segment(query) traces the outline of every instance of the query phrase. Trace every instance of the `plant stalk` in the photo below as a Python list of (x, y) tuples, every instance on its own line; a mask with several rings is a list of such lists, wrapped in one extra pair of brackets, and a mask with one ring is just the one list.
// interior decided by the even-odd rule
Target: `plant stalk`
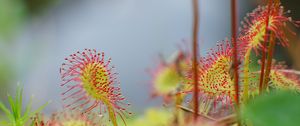
[(274, 33), (271, 33), (270, 38), (270, 44), (268, 50), (268, 54), (266, 68), (264, 79), (263, 90), (266, 90), (268, 86), (270, 71), (271, 71), (272, 61), (273, 55), (275, 44), (275, 40)]
[(265, 50), (267, 46), (268, 34), (267, 36), (268, 32), (269, 22), (269, 17), (271, 9), (271, 6), (273, 2), (273, 0), (269, 0), (267, 11), (266, 20), (265, 24), (266, 24), (265, 28), (265, 32), (262, 52), (261, 67), (260, 81), (259, 86), (259, 92), (260, 94), (264, 91), (263, 86), (264, 77), (265, 73), (265, 66), (266, 54), (266, 50)]
[(245, 102), (245, 104), (248, 100), (249, 92), (249, 67), (250, 61), (251, 49), (248, 49), (245, 55), (244, 66), (244, 78), (243, 93), (243, 102)]
[[(270, 72), (272, 67), (272, 62), (274, 50), (275, 44), (275, 34), (272, 32), (270, 35), (270, 42), (268, 50), (268, 55), (267, 59), (266, 72), (264, 78), (263, 90), (266, 90), (268, 86)], [(275, 0), (275, 11), (273, 13), (277, 14), (278, 12), (279, 7), (280, 3), (280, 1), (279, 0)]]
[(237, 42), (237, 9), (236, 11), (237, 7), (237, 3), (236, 0), (231, 0), (231, 31), (232, 37), (233, 53), (234, 76), (235, 94), (235, 101), (238, 108), (239, 106), (239, 81), (238, 66), (239, 62), (238, 64)]
[(199, 93), (198, 84), (199, 86), (198, 77), (198, 44), (198, 36), (199, 28), (198, 30), (199, 24), (199, 9), (198, 0), (193, 0), (193, 70), (194, 88), (194, 113), (194, 121), (196, 122), (198, 116), (199, 108)]

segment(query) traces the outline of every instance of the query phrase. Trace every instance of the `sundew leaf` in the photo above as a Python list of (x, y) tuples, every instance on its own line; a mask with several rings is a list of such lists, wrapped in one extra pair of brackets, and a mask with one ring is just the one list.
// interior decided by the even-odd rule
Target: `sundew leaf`
[(105, 110), (100, 112), (100, 114), (104, 113), (108, 113), (110, 120), (114, 126), (117, 126), (117, 122), (116, 115), (120, 116), (122, 121), (126, 115), (131, 115), (131, 113), (126, 110), (130, 103), (125, 103), (126, 99), (122, 95), (121, 90), (117, 76), (117, 73), (114, 72), (114, 67), (110, 65), (111, 61), (111, 57), (110, 59), (105, 58), (104, 52), (99, 52), (95, 49), (85, 49), (82, 52), (78, 51), (65, 58), (65, 62), (61, 65), (60, 72), (62, 81), (60, 87), (61, 85), (66, 90), (62, 93), (63, 97), (64, 109), (79, 110), (84, 109), (83, 111), (86, 113), (93, 110), (100, 109), (103, 105)]
[(283, 91), (278, 91), (276, 92), (272, 92), (272, 93), (259, 96), (251, 101), (246, 105), (242, 109), (242, 118), (247, 121), (246, 122), (255, 126), (299, 126), (300, 122), (299, 118), (300, 116), (300, 96), (297, 94), (289, 92)]

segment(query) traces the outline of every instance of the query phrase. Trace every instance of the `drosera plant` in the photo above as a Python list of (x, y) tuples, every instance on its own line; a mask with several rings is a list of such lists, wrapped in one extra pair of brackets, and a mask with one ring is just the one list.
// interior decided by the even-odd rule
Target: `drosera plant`
[[(289, 29), (285, 26), (289, 23), (293, 24), (297, 26), (297, 22), (292, 20), (292, 18), (286, 15), (290, 12), (288, 11), (285, 12), (283, 7), (277, 8), (274, 3), (269, 3), (268, 7), (266, 6), (259, 6), (252, 12), (247, 15), (242, 23), (241, 32), (238, 39), (241, 48), (240, 51), (240, 55), (244, 56), (243, 63), (243, 91), (244, 89), (243, 96), (243, 101), (247, 101), (249, 94), (249, 87), (250, 83), (249, 81), (251, 69), (250, 71), (249, 66), (251, 62), (250, 56), (253, 51), (254, 51), (256, 55), (260, 54), (264, 54), (268, 49), (265, 45), (266, 40), (266, 36), (270, 36), (271, 34), (265, 30), (271, 31), (273, 37), (277, 38), (279, 44), (285, 47), (288, 46), (288, 42), (287, 33), (296, 34)], [(261, 50), (261, 52), (258, 51)]]
[[(285, 65), (285, 62), (277, 62), (274, 60), (273, 59), (272, 66), (268, 79), (269, 80), (268, 84), (267, 91), (272, 90), (282, 90), (287, 91), (300, 92), (300, 75), (299, 71), (296, 71), (292, 69), (288, 69), (287, 65)], [(255, 77), (259, 76), (260, 72), (253, 72), (252, 75), (257, 76)], [(256, 82), (256, 87), (258, 86), (258, 82)], [(259, 63), (261, 64), (260, 61)]]
[(8, 98), (9, 107), (6, 107), (3, 102), (0, 102), (0, 110), (2, 110), (5, 114), (7, 118), (7, 120), (2, 120), (0, 123), (1, 125), (10, 126), (24, 126), (30, 122), (30, 118), (31, 118), (36, 114), (41, 112), (51, 101), (48, 102), (44, 104), (37, 109), (32, 111), (32, 105), (33, 101), (32, 101), (34, 97), (31, 97), (29, 102), (26, 106), (24, 111), (23, 108), (23, 86), (22, 88), (18, 83), (15, 97), (12, 97), (12, 96), (8, 94), (7, 98)]
[[(226, 40), (219, 42), (216, 48), (210, 50), (210, 51), (206, 57), (201, 57), (199, 61), (201, 65), (199, 65), (198, 70), (199, 74), (198, 78), (199, 84), (199, 97), (200, 101), (199, 105), (203, 107), (198, 111), (204, 116), (211, 114), (215, 110), (227, 108), (229, 111), (222, 114), (227, 114), (233, 106), (235, 102), (235, 91), (233, 79), (233, 75), (232, 48), (230, 45), (229, 40)], [(187, 76), (188, 79), (185, 84), (189, 85), (193, 85), (193, 75), (191, 74)], [(189, 93), (191, 91), (185, 91)]]
[[(237, 114), (236, 111), (232, 111), (233, 105), (235, 104), (234, 99), (235, 94), (234, 87), (232, 71), (232, 50), (231, 46), (227, 44), (222, 43), (217, 45), (217, 49), (211, 49), (207, 56), (200, 59), (202, 65), (198, 67), (199, 73), (199, 93), (200, 91), (199, 98), (200, 106), (205, 104), (205, 107), (200, 107), (199, 116), (204, 117), (208, 117), (212, 120), (216, 120), (216, 123), (229, 123), (236, 123)], [(270, 72), (269, 79), (269, 83), (267, 92), (272, 92), (277, 90), (281, 90), (295, 92), (299, 92), (300, 83), (299, 78), (300, 72), (294, 70), (288, 69), (284, 63), (276, 63), (275, 59)], [(258, 90), (259, 79), (256, 77), (251, 85), (254, 90)], [(261, 72), (252, 72), (251, 77), (259, 76)], [(191, 79), (186, 84), (193, 84), (191, 75), (187, 77)], [(239, 90), (239, 94), (243, 94), (243, 90)], [(214, 111), (216, 111), (217, 115), (213, 115)], [(257, 97), (253, 97), (254, 100)], [(230, 106), (232, 107), (225, 107)]]
[(298, 75), (294, 73), (289, 73), (289, 71), (284, 72), (286, 71), (275, 70), (271, 70), (269, 78), (270, 82), (268, 83), (270, 83), (269, 87), (272, 87), (281, 90), (288, 90), (298, 92), (300, 92), (300, 84), (299, 75)]
[(65, 58), (65, 63), (63, 63), (60, 72), (62, 81), (61, 86), (65, 88), (65, 90), (62, 94), (64, 103), (68, 103), (63, 107), (71, 110), (83, 108), (85, 113), (87, 113), (98, 107), (100, 111), (100, 114), (107, 112), (110, 120), (114, 126), (117, 126), (117, 114), (122, 120), (126, 126), (125, 118), (132, 113), (127, 111), (127, 107), (131, 104), (125, 102), (125, 98), (121, 95), (120, 83), (117, 79), (117, 73), (114, 72), (114, 66), (110, 66), (111, 59), (106, 60), (103, 52), (99, 53), (94, 49), (86, 49), (82, 52), (78, 51), (77, 53), (72, 54), (67, 58)]
[[(261, 88), (261, 79), (257, 76), (261, 75), (265, 76), (264, 83), (268, 83), (265, 88), (267, 92), (272, 92), (278, 90), (286, 90), (298, 92), (300, 83), (299, 78), (299, 72), (288, 69), (282, 64), (268, 64), (270, 58), (270, 54), (266, 55), (268, 59), (267, 64), (267, 68), (270, 72), (268, 74), (252, 70), (249, 66), (253, 57), (249, 55), (255, 52), (256, 56), (260, 55), (265, 52), (272, 53), (267, 46), (263, 46), (264, 42), (266, 41), (265, 36), (270, 36), (274, 35), (275, 39), (271, 40), (283, 46), (288, 46), (288, 41), (287, 34), (296, 34), (287, 27), (288, 22), (298, 27), (297, 21), (293, 21), (288, 15), (289, 11), (285, 12), (283, 7), (278, 8), (278, 10), (274, 9), (276, 6), (271, 3), (272, 8), (269, 13), (267, 7), (261, 6), (257, 8), (245, 18), (241, 32), (237, 40), (239, 46), (238, 55), (239, 60), (237, 66), (234, 63), (233, 53), (234, 47), (230, 44), (228, 40), (223, 41), (214, 48), (210, 50), (206, 56), (200, 58), (197, 70), (198, 74), (197, 78), (198, 82), (198, 90), (199, 94), (198, 98), (199, 102), (199, 106), (203, 105), (206, 107), (201, 107), (202, 110), (193, 113), (203, 117), (207, 116), (216, 120), (221, 119), (219, 122), (224, 122), (223, 117), (227, 120), (227, 116), (231, 123), (238, 123), (237, 119), (239, 116), (239, 106), (235, 109), (234, 105), (241, 104), (246, 105), (250, 94), (252, 94), (254, 100), (258, 94), (253, 93)], [(236, 90), (236, 86), (234, 81), (235, 77), (233, 70), (234, 67), (242, 68), (238, 71), (241, 77), (239, 86), (243, 87), (242, 90)], [(192, 74), (188, 74), (186, 84), (195, 86), (193, 70), (189, 72)], [(192, 93), (194, 89), (184, 90), (183, 92)], [(217, 111), (217, 116), (213, 115), (213, 111)], [(266, 25), (266, 18), (269, 18), (268, 25)], [(262, 68), (263, 64), (259, 64), (259, 67)], [(235, 97), (241, 95), (242, 93), (243, 97)], [(187, 108), (195, 106), (187, 106)]]

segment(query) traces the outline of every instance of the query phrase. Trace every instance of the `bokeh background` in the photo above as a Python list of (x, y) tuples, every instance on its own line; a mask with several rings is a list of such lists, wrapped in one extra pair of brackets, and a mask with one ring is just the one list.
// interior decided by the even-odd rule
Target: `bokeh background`
[[(6, 95), (9, 91), (11, 94), (19, 81), (24, 86), (25, 92), (25, 101), (28, 101), (31, 95), (35, 95), (34, 108), (50, 100), (54, 102), (45, 108), (45, 113), (62, 109), (61, 104), (60, 93), (61, 93), (59, 69), (65, 57), (77, 51), (81, 51), (85, 48), (90, 48), (105, 52), (105, 55), (112, 58), (112, 64), (116, 65), (116, 70), (119, 74), (123, 94), (132, 105), (130, 109), (136, 113), (141, 113), (146, 107), (155, 106), (160, 106), (161, 99), (150, 99), (150, 87), (151, 77), (145, 70), (153, 68), (159, 61), (158, 55), (161, 54), (167, 57), (178, 49), (178, 45), (182, 45), (182, 41), (190, 42), (191, 38), (192, 24), (192, 9), (190, 0), (0, 0), (0, 101), (6, 101)], [(210, 47), (214, 46), (216, 42), (230, 36), (230, 0), (200, 0), (200, 41), (199, 39), (201, 55), (204, 55)], [(238, 12), (240, 20), (258, 4), (258, 1), (248, 0), (239, 0)], [(299, 2), (291, 0), (295, 6), (289, 9), (296, 9)], [(300, 52), (295, 51), (290, 53), (296, 54)], [(296, 60), (291, 60), (291, 62), (300, 62)], [(294, 59), (298, 56), (290, 56)], [(294, 41), (299, 41), (295, 37)]]

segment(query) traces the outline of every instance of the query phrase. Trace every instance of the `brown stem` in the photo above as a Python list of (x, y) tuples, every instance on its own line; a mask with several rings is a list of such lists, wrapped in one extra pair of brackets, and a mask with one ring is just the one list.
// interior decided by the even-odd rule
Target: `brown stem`
[(198, 30), (199, 24), (199, 9), (198, 0), (193, 0), (193, 18), (194, 16), (193, 25), (193, 67), (194, 91), (194, 113), (194, 118), (195, 122), (197, 120), (199, 108), (198, 107), (199, 101), (198, 97), (199, 93), (198, 86), (198, 62), (197, 58), (198, 52), (198, 36), (199, 28)]
[(266, 17), (266, 21), (265, 24), (266, 24), (265, 28), (265, 32), (262, 52), (261, 67), (260, 81), (259, 86), (259, 92), (262, 93), (263, 89), (263, 85), (265, 70), (265, 66), (266, 52), (265, 50), (267, 46), (267, 42), (268, 38), (267, 34), (268, 34), (269, 21), (269, 17), (271, 9), (271, 6), (273, 2), (272, 0), (269, 0), (268, 6), (267, 10), (268, 9)]
[(237, 42), (237, 14), (236, 7), (237, 9), (237, 4), (236, 0), (231, 0), (231, 31), (232, 37), (233, 53), (234, 70), (234, 76), (235, 92), (235, 98), (236, 104), (239, 108), (239, 82), (238, 65), (240, 63), (238, 63)]
[[(204, 118), (208, 120), (213, 121), (218, 125), (227, 125), (225, 126), (237, 123), (238, 120), (236, 114), (229, 115), (219, 119), (216, 119), (206, 115), (202, 115), (201, 113), (198, 113), (198, 116)], [(186, 112), (195, 113), (194, 111), (186, 107), (179, 105), (176, 106)]]
[(274, 40), (275, 38), (274, 33), (271, 33), (270, 38), (270, 43), (268, 51), (268, 55), (267, 60), (266, 69), (264, 77), (264, 79), (263, 88), (262, 86), (263, 90), (266, 90), (267, 86), (268, 88), (269, 77), (271, 69), (272, 63), (273, 54), (275, 45), (275, 40)]
[[(263, 90), (266, 90), (268, 86), (270, 72), (272, 67), (272, 63), (273, 55), (275, 44), (275, 34), (272, 32), (270, 35), (270, 42), (268, 50), (268, 55), (267, 59), (266, 72), (264, 77), (263, 88), (262, 86)], [(279, 5), (280, 5), (279, 0), (275, 0), (275, 11), (273, 12), (271, 12), (276, 14), (278, 13)]]
[[(195, 114), (195, 110), (194, 112), (193, 110), (183, 106), (179, 105), (176, 106), (186, 112), (189, 112)], [(199, 116), (212, 121), (217, 121), (217, 120), (209, 116), (201, 114), (202, 113), (198, 112), (197, 116)]]
[[(293, 70), (281, 69), (276, 69), (276, 71), (287, 73), (290, 73), (300, 75), (300, 71)], [(256, 72), (252, 72), (250, 73), (257, 74), (261, 72), (262, 71), (254, 71)]]
[(215, 123), (219, 126), (228, 126), (233, 124), (238, 123), (238, 120), (236, 115), (234, 114), (227, 116), (220, 119)]

